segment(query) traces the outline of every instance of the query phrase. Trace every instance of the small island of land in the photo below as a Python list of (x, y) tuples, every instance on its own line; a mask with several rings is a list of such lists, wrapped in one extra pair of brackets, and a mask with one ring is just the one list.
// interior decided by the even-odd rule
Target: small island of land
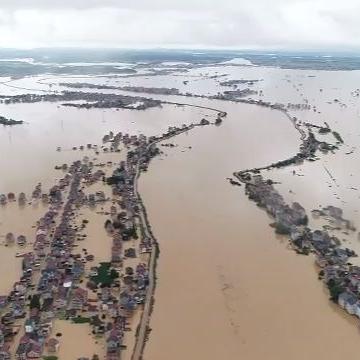
[(23, 121), (19, 120), (9, 119), (3, 116), (0, 116), (0, 124), (5, 126), (9, 126), (23, 124)]

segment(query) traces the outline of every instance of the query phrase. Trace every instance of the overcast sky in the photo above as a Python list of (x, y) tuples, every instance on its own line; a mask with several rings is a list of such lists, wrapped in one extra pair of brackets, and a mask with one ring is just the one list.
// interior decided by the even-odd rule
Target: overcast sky
[(202, 47), (290, 49), (335, 48), (360, 48), (360, 0), (130, 0), (0, 0), (0, 47), (76, 46), (93, 47), (174, 47), (191, 48)]

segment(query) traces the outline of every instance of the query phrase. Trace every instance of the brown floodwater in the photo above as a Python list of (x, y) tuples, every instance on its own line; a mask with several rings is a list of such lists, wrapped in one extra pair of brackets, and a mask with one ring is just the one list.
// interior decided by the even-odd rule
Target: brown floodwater
[[(357, 321), (329, 302), (327, 293), (317, 276), (313, 258), (300, 256), (288, 249), (286, 239), (275, 236), (269, 225), (271, 219), (244, 196), (244, 188), (231, 186), (226, 180), (234, 171), (261, 166), (289, 157), (299, 151), (299, 136), (286, 117), (279, 112), (250, 105), (232, 104), (195, 98), (151, 96), (157, 98), (214, 107), (229, 112), (222, 126), (198, 128), (171, 140), (178, 147), (167, 149), (164, 155), (153, 160), (148, 173), (141, 176), (140, 187), (161, 252), (157, 270), (158, 280), (155, 297), (156, 301), (151, 321), (152, 331), (143, 356), (146, 360), (177, 359), (293, 359), (356, 359), (360, 340)], [(278, 189), (288, 201), (299, 201), (308, 211), (321, 205), (336, 205), (344, 208), (345, 216), (357, 224), (359, 220), (357, 187), (360, 182), (360, 173), (358, 169), (359, 117), (358, 100), (350, 94), (357, 87), (360, 72), (305, 71), (255, 67), (215, 67), (207, 69), (195, 69), (184, 75), (109, 80), (107, 84), (178, 87), (183, 91), (214, 94), (223, 89), (210, 76), (219, 73), (229, 74), (223, 79), (262, 79), (252, 88), (263, 91), (262, 100), (297, 103), (306, 101), (317, 106), (317, 111), (290, 111), (301, 120), (323, 125), (325, 120), (344, 137), (346, 144), (335, 154), (329, 154), (316, 162), (267, 173), (270, 178), (280, 181)], [(92, 151), (71, 151), (72, 147), (91, 143), (101, 145), (101, 137), (110, 130), (150, 135), (162, 133), (171, 125), (194, 122), (213, 113), (203, 109), (165, 105), (161, 108), (142, 111), (94, 109), (90, 111), (65, 108), (52, 104), (34, 104), (0, 105), (0, 114), (28, 122), (22, 126), (0, 129), (0, 152), (9, 156), (0, 156), (0, 193), (25, 191), (28, 195), (40, 180), (46, 189), (63, 174), (53, 167), (85, 156), (100, 158)], [(89, 334), (89, 327), (60, 323), (65, 334), (59, 355), (61, 359), (71, 359), (95, 351), (104, 352)], [(12, 204), (0, 209), (0, 237), (9, 231), (22, 232), (31, 238), (32, 226), (44, 209), (29, 206), (22, 210)], [(87, 238), (83, 243), (95, 257), (95, 263), (102, 261), (108, 256), (110, 239), (103, 233), (103, 217), (96, 214), (96, 210), (85, 209), (79, 217), (91, 220), (86, 229)], [(3, 247), (0, 252), (0, 270), (13, 269), (10, 277), (0, 283), (0, 292), (5, 293), (20, 273), (20, 260), (15, 258), (16, 249)], [(46, 87), (33, 78), (18, 81), (21, 87)], [(88, 353), (74, 349), (73, 339), (78, 335), (83, 348), (89, 344)], [(360, 251), (360, 244), (355, 234), (350, 234), (347, 243)], [(133, 332), (128, 332), (125, 342), (130, 349), (134, 343)], [(336, 177), (336, 183), (330, 179), (325, 167)], [(93, 83), (102, 83), (101, 79), (87, 79)], [(347, 106), (334, 102), (336, 97)], [(3, 85), (0, 92), (10, 92)], [(130, 358), (130, 351), (125, 351), (126, 359)], [(135, 329), (137, 318), (130, 325)], [(56, 151), (57, 146), (63, 147), (61, 152)], [(311, 225), (318, 224), (311, 218)]]
[[(315, 271), (313, 258), (300, 256), (288, 249), (286, 238), (276, 237), (269, 225), (272, 220), (245, 197), (243, 187), (233, 187), (225, 180), (233, 171), (272, 162), (297, 151), (298, 135), (281, 114), (253, 106), (224, 105), (229, 114), (222, 126), (201, 129), (178, 137), (175, 141), (179, 146), (160, 159), (155, 159), (150, 167), (150, 172), (141, 178), (141, 190), (155, 234), (159, 240), (161, 253), (157, 271), (158, 275), (155, 306), (151, 324), (153, 330), (145, 351), (145, 358), (151, 360), (192, 358), (197, 359), (302, 359), (319, 358), (336, 359), (340, 357), (356, 359), (360, 335), (354, 318), (350, 318), (329, 302), (327, 294)], [(188, 147), (193, 149), (181, 152)]]
[[(46, 186), (52, 185), (55, 178), (59, 178), (59, 171), (54, 170), (54, 166), (80, 159), (86, 155), (96, 157), (95, 152), (81, 151), (72, 151), (73, 147), (85, 146), (89, 143), (101, 146), (102, 137), (110, 131), (115, 133), (120, 131), (132, 134), (156, 135), (166, 131), (169, 125), (179, 125), (199, 119), (209, 113), (201, 109), (178, 107), (171, 105), (165, 105), (161, 108), (155, 108), (145, 111), (123, 110), (118, 111), (110, 110), (94, 109), (90, 111), (62, 107), (52, 103), (36, 103), (34, 104), (0, 105), (0, 113), (6, 117), (25, 120), (26, 124), (20, 126), (6, 127), (0, 126), (0, 166), (2, 173), (0, 179), (0, 193), (7, 193), (11, 191), (17, 193), (22, 191), (26, 193), (32, 192), (37, 183), (41, 182)], [(57, 147), (61, 147), (62, 151), (56, 151)]]
[[(60, 170), (55, 170), (55, 165), (69, 164), (86, 156), (97, 163), (111, 161), (116, 164), (122, 160), (122, 154), (113, 153), (97, 155), (94, 150), (71, 150), (75, 146), (96, 144), (101, 152), (102, 137), (111, 130), (115, 133), (119, 131), (137, 134), (153, 135), (166, 131), (169, 125), (179, 125), (200, 119), (208, 115), (207, 111), (201, 109), (177, 107), (172, 105), (166, 105), (161, 108), (139, 111), (124, 110), (120, 111), (110, 110), (106, 111), (100, 110), (88, 111), (60, 107), (56, 104), (47, 103), (35, 104), (0, 105), (1, 114), (8, 117), (26, 119), (26, 124), (20, 126), (6, 127), (0, 126), (0, 166), (1, 170), (0, 185), (0, 193), (14, 192), (16, 196), (21, 192), (25, 192), (28, 200), (31, 200), (31, 193), (40, 181), (45, 192), (65, 174)], [(34, 240), (35, 231), (33, 227), (46, 210), (41, 204), (19, 207), (16, 202), (0, 207), (0, 244), (4, 241), (5, 235), (9, 232), (13, 232), (17, 235), (26, 235), (30, 243)], [(16, 247), (5, 248), (0, 253), (0, 271), (3, 267), (13, 270), (10, 276), (0, 284), (0, 293), (6, 293), (21, 273), (21, 261), (14, 255), (22, 250)], [(88, 243), (91, 250), (98, 248), (98, 258), (101, 262), (110, 252), (110, 248), (101, 247), (96, 243), (99, 230), (103, 231), (103, 219), (100, 225), (92, 222), (88, 225), (93, 232), (89, 236)], [(84, 215), (91, 217), (91, 210), (86, 210)], [(57, 147), (61, 147), (61, 152), (56, 151)]]
[(60, 341), (58, 353), (57, 351), (56, 355), (60, 359), (77, 359), (82, 357), (91, 359), (94, 354), (98, 354), (102, 359), (104, 357), (101, 356), (104, 352), (105, 345), (102, 339), (95, 339), (91, 332), (91, 327), (87, 324), (74, 324), (68, 321), (62, 320), (55, 320), (52, 331), (54, 336), (61, 333), (61, 337), (56, 338)]
[[(124, 159), (124, 153), (103, 153), (101, 149), (103, 136), (111, 131), (135, 134), (158, 135), (167, 130), (168, 126), (198, 121), (202, 118), (210, 116), (210, 112), (203, 109), (178, 107), (173, 105), (166, 105), (161, 108), (151, 109), (147, 111), (113, 110), (84, 111), (60, 107), (56, 104), (41, 103), (37, 104), (0, 105), (2, 115), (19, 119), (26, 119), (25, 125), (10, 127), (0, 127), (0, 167), (2, 171), (0, 182), (0, 193), (14, 192), (16, 196), (21, 192), (25, 192), (29, 202), (21, 207), (16, 201), (0, 207), (0, 272), (9, 274), (0, 281), (0, 295), (9, 294), (13, 284), (21, 278), (21, 258), (15, 257), (16, 253), (30, 251), (35, 237), (36, 223), (46, 211), (46, 206), (31, 200), (31, 192), (40, 181), (45, 192), (65, 175), (62, 170), (56, 170), (55, 166), (81, 159), (86, 156), (96, 164), (105, 164), (110, 161), (114, 165), (101, 167), (109, 177), (117, 164)], [(76, 217), (79, 224), (85, 219), (89, 221), (83, 232), (87, 237), (78, 244), (77, 252), (81, 252), (83, 248), (95, 256), (94, 261), (88, 266), (94, 266), (103, 261), (109, 261), (111, 252), (111, 237), (105, 232), (104, 225), (106, 218), (105, 213), (109, 213), (111, 202), (91, 208), (82, 208)], [(91, 357), (95, 352), (104, 358), (105, 354), (104, 345), (98, 344), (90, 334), (91, 329), (87, 324), (79, 325), (57, 320), (54, 331), (63, 333), (58, 358), (74, 360), (81, 356)], [(129, 320), (129, 327), (133, 331), (127, 331), (124, 342), (128, 349), (123, 352), (123, 359), (130, 359), (135, 342), (135, 334), (141, 311), (137, 311), (133, 318)], [(29, 239), (27, 247), (12, 246), (6, 247), (3, 243), (8, 232), (14, 232), (15, 236), (24, 235)], [(107, 198), (111, 198), (111, 188), (98, 183), (86, 188), (86, 192), (104, 191)], [(96, 154), (94, 150), (72, 150), (73, 147), (85, 146), (89, 143), (98, 145), (100, 154)], [(126, 259), (123, 266), (136, 266), (138, 259)], [(125, 247), (136, 246), (132, 242), (128, 242)], [(61, 151), (56, 151), (57, 147), (61, 147)]]
[[(0, 268), (1, 274), (7, 274), (1, 278), (0, 285), (0, 291), (1, 295), (7, 295), (15, 282), (19, 280), (22, 274), (21, 262), (22, 258), (16, 258), (16, 254), (18, 253), (30, 251), (32, 246), (31, 243), (34, 240), (36, 231), (34, 227), (38, 219), (42, 217), (46, 210), (46, 208), (41, 204), (37, 204), (26, 206), (20, 208), (17, 203), (13, 202), (6, 205), (6, 207), (0, 207)], [(8, 232), (13, 232), (16, 237), (20, 235), (26, 236), (28, 243), (24, 246), (19, 247), (16, 243), (8, 246), (5, 245), (5, 237)]]

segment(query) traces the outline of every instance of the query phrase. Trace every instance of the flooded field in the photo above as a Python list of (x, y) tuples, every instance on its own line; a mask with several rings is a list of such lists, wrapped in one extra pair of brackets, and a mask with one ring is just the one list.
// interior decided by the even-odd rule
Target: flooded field
[(53, 330), (54, 334), (61, 334), (59, 349), (57, 354), (60, 359), (77, 359), (86, 356), (90, 358), (95, 354), (102, 354), (104, 351), (104, 345), (100, 339), (95, 341), (88, 325), (89, 324), (71, 324), (70, 322), (62, 320), (56, 320)]

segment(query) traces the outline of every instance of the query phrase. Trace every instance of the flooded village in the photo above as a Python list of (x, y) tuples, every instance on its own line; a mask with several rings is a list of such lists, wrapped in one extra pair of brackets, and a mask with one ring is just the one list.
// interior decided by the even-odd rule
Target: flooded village
[[(309, 102), (295, 97), (291, 99), (268, 99), (263, 75), (252, 76), (252, 69), (234, 68), (245, 74), (229, 77), (224, 73), (234, 70), (226, 65), (221, 76), (208, 69), (209, 75), (187, 77), (183, 68), (156, 74), (152, 77), (74, 78), (69, 82), (69, 77), (21, 79), (18, 92), (2, 91), (0, 108), (3, 113), (4, 136), (10, 145), (17, 136), (24, 142), (32, 120), (41, 117), (41, 109), (33, 115), (30, 110), (48, 107), (61, 114), (70, 114), (74, 127), (67, 130), (62, 118), (56, 131), (70, 140), (58, 143), (51, 138), (51, 156), (59, 159), (48, 178), (38, 178), (31, 191), (7, 185), (0, 197), (1, 212), (10, 214), (0, 220), (2, 244), (1, 251), (8, 252), (20, 267), (20, 277), (12, 285), (8, 294), (3, 289), (0, 295), (0, 359), (157, 359), (163, 348), (159, 345), (164, 335), (168, 341), (164, 353), (175, 359), (184, 357), (179, 342), (192, 345), (199, 357), (229, 358), (229, 354), (241, 354), (250, 359), (257, 359), (252, 341), (243, 334), (252, 332), (261, 321), (268, 323), (259, 331), (274, 340), (281, 331), (271, 331), (271, 324), (278, 326), (259, 310), (264, 321), (255, 316), (253, 325), (249, 315), (255, 308), (247, 303), (251, 297), (258, 308), (266, 299), (260, 290), (264, 284), (250, 285), (248, 271), (263, 273), (269, 258), (262, 253), (266, 230), (257, 234), (254, 246), (246, 243), (246, 211), (254, 216), (250, 226), (268, 222), (261, 215), (256, 215), (252, 202), (267, 212), (277, 237), (273, 240), (277, 252), (282, 245), (281, 255), (291, 259), (284, 261), (284, 273), (293, 260), (299, 276), (315, 257), (317, 288), (326, 290), (324, 297), (314, 295), (314, 309), (305, 308), (310, 315), (318, 311), (321, 306), (329, 307), (330, 324), (337, 322), (340, 308), (360, 318), (360, 268), (356, 262), (357, 252), (333, 231), (356, 234), (356, 228), (338, 204), (314, 210), (310, 213), (300, 194), (285, 192), (273, 174), (287, 172), (295, 179), (301, 176), (302, 166), (321, 164), (345, 149), (348, 153), (347, 135), (334, 121), (311, 121), (309, 113), (317, 116), (320, 109)], [(8, 220), (11, 213), (33, 212), (28, 232)], [(80, 345), (71, 353), (68, 337), (80, 330), (91, 346)], [(219, 339), (226, 349), (215, 349), (213, 354), (205, 351), (200, 341)], [(277, 139), (279, 152), (267, 155), (266, 133)], [(191, 82), (214, 81), (212, 92), (201, 93)], [(317, 228), (308, 214), (322, 219), (333, 218), (332, 226)], [(249, 265), (250, 259), (261, 258), (264, 264), (258, 270)], [(199, 338), (186, 336), (186, 328), (193, 327), (199, 332)], [(172, 201), (180, 211), (178, 216), (165, 206)], [(301, 266), (290, 256), (308, 255)], [(71, 132), (83, 132), (80, 143), (71, 138)], [(204, 326), (210, 328), (210, 322), (220, 324), (205, 336)], [(187, 71), (202, 72), (202, 66), (187, 66)], [(178, 339), (168, 339), (178, 325)], [(191, 189), (191, 176), (200, 178), (194, 182), (198, 188)], [(29, 80), (35, 91), (24, 90)], [(286, 303), (281, 305), (291, 323)], [(287, 354), (294, 354), (286, 345), (283, 349)], [(141, 126), (136, 123), (137, 118), (144, 118)], [(152, 122), (161, 121), (149, 131)], [(270, 270), (269, 277), (262, 275), (271, 285)], [(178, 293), (180, 282), (185, 289)], [(91, 123), (97, 113), (96, 126)], [(223, 152), (223, 146), (234, 147)], [(252, 201), (245, 203), (244, 194)], [(249, 235), (249, 244), (256, 235)], [(272, 294), (267, 303), (272, 306)]]
[[(119, 359), (123, 335), (128, 328), (127, 318), (144, 302), (148, 280), (148, 265), (140, 260), (132, 267), (122, 268), (123, 258), (135, 258), (138, 254), (151, 252), (152, 245), (141, 239), (139, 248), (123, 249), (123, 242), (138, 237), (134, 217), (137, 211), (137, 204), (130, 189), (123, 192), (122, 208), (113, 199), (108, 219), (103, 227), (113, 239), (110, 260), (96, 267), (90, 266), (95, 257), (85, 249), (77, 252), (83, 238), (78, 231), (86, 226), (86, 219), (80, 225), (76, 224), (77, 212), (84, 206), (94, 207), (109, 201), (101, 190), (94, 194), (86, 192), (86, 188), (94, 183), (106, 181), (103, 170), (95, 170), (94, 165), (87, 159), (73, 163), (66, 171), (66, 175), (48, 193), (42, 193), (40, 184), (33, 192), (31, 201), (40, 201), (48, 203), (48, 212), (37, 222), (36, 233), (32, 251), (17, 254), (22, 260), (22, 277), (14, 285), (10, 295), (2, 297), (1, 335), (2, 355), (3, 360), (12, 358), (9, 351), (15, 341), (17, 345), (15, 355), (17, 359), (41, 358), (45, 354), (56, 354), (61, 342), (61, 334), (52, 334), (53, 323), (55, 319), (67, 319), (76, 323), (88, 323), (94, 336), (106, 336), (106, 359)], [(14, 234), (8, 233), (5, 241), (9, 247), (14, 241)], [(128, 146), (137, 141), (124, 135), (124, 141)], [(8, 201), (17, 201), (10, 193), (3, 202), (4, 207)], [(130, 176), (124, 178), (130, 188), (133, 180)], [(15, 338), (16, 333), (24, 333), (19, 340)], [(19, 206), (24, 199), (24, 195), (19, 196)], [(100, 358), (95, 353), (93, 358)], [(121, 134), (114, 137), (119, 139)]]
[[(168, 131), (159, 136), (145, 137), (111, 132), (103, 137), (102, 154), (126, 152), (125, 160), (120, 161), (118, 165), (110, 163), (115, 169), (109, 176), (100, 168), (106, 164), (91, 162), (88, 156), (73, 163), (56, 166), (64, 175), (46, 194), (39, 183), (29, 197), (22, 191), (18, 196), (13, 193), (0, 194), (0, 203), (4, 207), (16, 201), (21, 208), (41, 201), (47, 208), (46, 213), (36, 222), (35, 239), (28, 239), (23, 235), (8, 232), (5, 237), (5, 246), (16, 246), (20, 249), (15, 256), (22, 259), (22, 277), (14, 284), (10, 294), (1, 296), (1, 340), (0, 359), (13, 359), (11, 349), (15, 348), (15, 359), (55, 358), (61, 343), (62, 334), (53, 332), (54, 322), (58, 319), (70, 321), (75, 324), (88, 324), (94, 337), (105, 340), (105, 354), (93, 354), (92, 359), (119, 359), (126, 346), (123, 341), (125, 332), (135, 331), (136, 338), (132, 359), (140, 359), (148, 337), (150, 317), (154, 300), (156, 260), (159, 254), (157, 242), (151, 231), (146, 212), (137, 188), (137, 181), (141, 173), (147, 171), (150, 160), (161, 152), (156, 144), (200, 126), (211, 125), (208, 120), (203, 119), (197, 124), (183, 125), (179, 127), (169, 127)], [(104, 226), (104, 233), (112, 238), (111, 257), (97, 266), (92, 266), (95, 257), (85, 248), (79, 249), (84, 243), (85, 237), (81, 232), (89, 224), (87, 219), (78, 224), (78, 213), (85, 207), (96, 208), (111, 203)], [(101, 191), (90, 193), (89, 188), (98, 183), (112, 188), (110, 199)], [(130, 328), (130, 320), (135, 312), (140, 312), (140, 323)], [(86, 148), (101, 156), (97, 145), (87, 144)], [(31, 241), (31, 251), (21, 251), (26, 242)], [(215, 126), (227, 113), (219, 113), (214, 121)], [(84, 150), (85, 146), (72, 148), (78, 151)], [(136, 246), (125, 246), (130, 243)]]
[[(299, 254), (308, 255), (313, 252), (316, 263), (319, 269), (319, 279), (323, 280), (326, 286), (328, 287), (331, 300), (337, 303), (351, 315), (355, 315), (360, 319), (360, 299), (358, 285), (359, 281), (360, 267), (351, 263), (351, 258), (359, 256), (354, 251), (348, 248), (343, 248), (340, 240), (334, 236), (329, 235), (328, 231), (322, 230), (318, 230), (312, 231), (308, 226), (308, 218), (305, 210), (300, 204), (296, 202), (290, 205), (286, 204), (283, 197), (277, 192), (271, 180), (266, 180), (260, 175), (253, 175), (245, 172), (236, 175), (241, 181), (245, 183), (246, 192), (250, 200), (254, 201), (259, 207), (264, 209), (275, 221), (272, 225), (277, 233), (283, 235), (287, 235), (294, 250)], [(341, 213), (341, 209), (330, 207), (336, 213)], [(344, 220), (348, 227), (353, 231), (357, 230), (348, 224), (350, 223)]]

